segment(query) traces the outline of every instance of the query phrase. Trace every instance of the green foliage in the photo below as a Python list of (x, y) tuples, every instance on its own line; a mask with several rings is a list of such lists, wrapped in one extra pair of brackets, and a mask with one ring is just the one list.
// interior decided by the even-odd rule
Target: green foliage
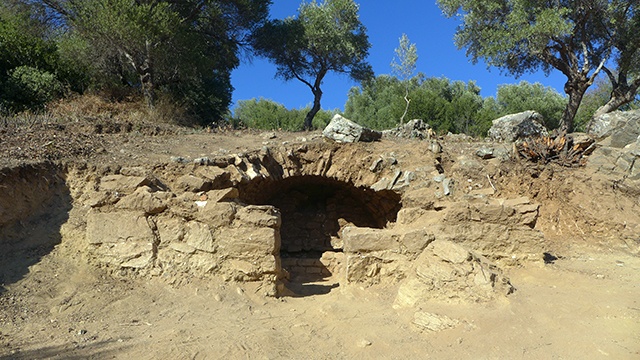
[(399, 40), (399, 47), (395, 49), (395, 56), (391, 64), (392, 72), (393, 75), (402, 81), (407, 81), (415, 76), (416, 69), (416, 65), (418, 58), (416, 44), (411, 43), (407, 35), (403, 34)]
[(352, 79), (359, 81), (369, 78), (373, 72), (366, 60), (370, 46), (364, 25), (360, 22), (358, 12), (360, 7), (352, 0), (325, 0), (321, 3), (314, 1), (300, 5), (298, 17), (269, 22), (255, 33), (253, 44), (258, 54), (267, 58), (277, 66), (277, 75), (285, 80), (297, 79), (309, 87), (314, 96), (314, 102), (310, 112), (306, 116), (304, 126), (308, 129), (312, 124), (312, 119), (321, 108), (322, 82), (327, 72), (332, 72), (348, 74)]
[(567, 99), (560, 94), (554, 89), (550, 87), (546, 87), (539, 83), (532, 84), (522, 80), (520, 83), (503, 85), (499, 86), (497, 92), (497, 100), (500, 110), (503, 115), (517, 113), (529, 110), (535, 110), (543, 116), (548, 129), (554, 129), (558, 127), (565, 107), (567, 103)]
[(58, 92), (54, 91), (55, 84), (59, 84), (52, 73), (48, 71), (54, 69), (55, 57), (55, 44), (50, 41), (46, 41), (36, 22), (30, 19), (29, 14), (20, 8), (4, 2), (0, 7), (0, 104), (9, 111), (22, 111), (32, 106), (41, 107), (44, 101), (50, 100)]
[(232, 87), (230, 81), (231, 71), (239, 65), (239, 51), (247, 42), (247, 36), (259, 25), (267, 19), (270, 0), (188, 0), (140, 1), (118, 0), (47, 0), (48, 4), (65, 20), (69, 35), (65, 37), (64, 58), (70, 60), (75, 54), (85, 60), (78, 64), (90, 78), (94, 89), (111, 92), (116, 99), (121, 93), (138, 92), (144, 96), (148, 104), (153, 107), (158, 96), (182, 106), (203, 125), (221, 120), (230, 105)]
[[(243, 124), (249, 128), (265, 130), (275, 130), (298, 131), (303, 129), (303, 122), (305, 118), (305, 114), (309, 111), (309, 107), (300, 109), (295, 109), (289, 110), (283, 105), (268, 99), (261, 98), (259, 99), (243, 100), (239, 101), (234, 113), (232, 122), (238, 124)], [(313, 128), (318, 129), (324, 128), (338, 111), (331, 111), (321, 110), (314, 119)]]
[[(466, 83), (459, 81), (451, 81), (446, 78), (425, 78), (423, 73), (409, 80), (409, 95), (412, 105), (407, 113), (407, 118), (412, 119), (419, 118), (426, 121), (439, 132), (465, 132), (475, 135), (482, 135), (481, 128), (476, 126), (476, 115), (482, 107), (483, 101), (479, 94), (480, 90), (473, 82)], [(395, 127), (405, 108), (402, 102), (404, 84), (399, 79), (386, 75), (381, 75), (359, 87), (351, 88), (345, 108), (345, 116), (363, 125), (376, 129), (387, 129)]]
[(27, 66), (19, 66), (9, 72), (9, 75), (3, 87), (6, 92), (4, 99), (9, 108), (15, 111), (21, 111), (29, 109), (41, 109), (47, 103), (58, 97), (62, 94), (63, 87), (54, 74)]
[(608, 1), (574, 0), (561, 0), (553, 2), (545, 2), (525, 0), (438, 0), (438, 4), (447, 17), (459, 16), (462, 22), (457, 31), (455, 41), (459, 48), (465, 48), (474, 63), (482, 59), (489, 66), (494, 66), (518, 76), (531, 71), (542, 70), (549, 72), (554, 69), (563, 73), (567, 78), (565, 89), (569, 98), (563, 113), (562, 122), (566, 130), (572, 131), (574, 117), (584, 93), (594, 80), (611, 50), (607, 25), (609, 12)]

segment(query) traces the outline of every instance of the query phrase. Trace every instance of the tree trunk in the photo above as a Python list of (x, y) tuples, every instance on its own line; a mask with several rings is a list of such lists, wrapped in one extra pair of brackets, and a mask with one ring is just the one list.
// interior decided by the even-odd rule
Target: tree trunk
[(405, 109), (403, 114), (400, 119), (400, 124), (403, 125), (404, 123), (404, 119), (408, 112), (409, 107), (410, 103), (411, 100), (408, 97), (409, 91), (408, 93), (408, 88), (405, 88), (405, 94), (404, 99), (406, 103)]
[(321, 98), (323, 93), (319, 87), (317, 87), (313, 89), (314, 99), (314, 103), (311, 109), (306, 115), (303, 126), (305, 130), (312, 130), (312, 121), (316, 114), (320, 111), (321, 107)]
[(579, 80), (572, 82), (568, 80), (564, 87), (565, 93), (569, 95), (569, 100), (563, 114), (561, 129), (567, 133), (570, 133), (574, 131), (574, 119), (585, 92), (591, 84), (589, 81)]
[(621, 82), (616, 82), (612, 91), (611, 96), (608, 102), (604, 105), (597, 109), (593, 116), (594, 118), (607, 113), (617, 110), (618, 108), (631, 102), (635, 99), (640, 82), (635, 82), (630, 85), (624, 84)]
[(155, 86), (153, 68), (153, 63), (151, 53), (151, 43), (147, 40), (145, 45), (145, 58), (143, 64), (140, 66), (139, 73), (143, 95), (146, 101), (149, 108), (154, 108), (155, 104)]

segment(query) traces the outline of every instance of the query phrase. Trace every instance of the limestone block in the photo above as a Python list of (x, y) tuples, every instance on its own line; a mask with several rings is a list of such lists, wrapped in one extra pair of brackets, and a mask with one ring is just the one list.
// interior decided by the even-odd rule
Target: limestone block
[(393, 308), (397, 309), (409, 307), (413, 307), (421, 300), (428, 297), (428, 293), (431, 289), (422, 282), (416, 278), (411, 278), (401, 284), (398, 290), (398, 293), (394, 301)]
[(258, 227), (267, 227), (277, 229), (279, 229), (281, 225), (281, 214), (275, 207), (267, 205), (263, 206), (255, 205), (251, 205), (239, 208), (234, 220), (239, 224), (249, 224)]
[(117, 208), (131, 210), (138, 210), (143, 211), (146, 215), (162, 213), (167, 207), (166, 203), (162, 199), (162, 198), (154, 193), (152, 193), (150, 188), (146, 186), (143, 186), (136, 189), (134, 193), (126, 196), (119, 201), (116, 205)]
[(90, 244), (98, 244), (111, 243), (113, 244), (127, 242), (152, 242), (154, 238), (150, 227), (147, 222), (145, 215), (140, 212), (128, 211), (122, 211), (107, 213), (103, 213), (91, 210), (87, 216), (86, 238)]
[(548, 133), (546, 129), (543, 125), (544, 121), (543, 117), (538, 113), (534, 111), (526, 111), (522, 113), (507, 115), (497, 119), (493, 120), (492, 125), (488, 132), (489, 138), (499, 141), (511, 142), (528, 137), (537, 136), (544, 136)]
[(358, 255), (346, 255), (346, 277), (348, 282), (367, 282), (374, 278), (379, 274), (381, 266), (381, 260), (374, 257)]
[(226, 202), (214, 202), (208, 201), (206, 205), (198, 209), (198, 219), (203, 222), (206, 223), (215, 228), (231, 225), (237, 211), (237, 204)]
[(394, 251), (400, 251), (400, 244), (397, 237), (389, 232), (381, 229), (363, 228), (348, 226), (342, 230), (342, 237), (344, 244), (344, 251), (350, 253), (364, 253), (378, 251), (385, 251), (389, 250)]
[(108, 264), (128, 268), (143, 268), (151, 264), (153, 253), (152, 248), (153, 246), (151, 242), (143, 241), (121, 241), (117, 243), (103, 243), (98, 245), (94, 252), (94, 254), (98, 256), (99, 261)]
[(209, 180), (211, 184), (211, 189), (223, 189), (228, 188), (232, 186), (231, 173), (218, 167), (214, 166), (208, 166), (204, 167), (201, 167), (197, 169), (196, 173), (198, 176)]
[(171, 243), (183, 241), (186, 233), (186, 223), (183, 219), (179, 218), (175, 218), (167, 216), (161, 216), (156, 219), (156, 225), (160, 239), (160, 246), (163, 247), (163, 246)]
[(431, 233), (424, 229), (417, 230), (413, 230), (403, 233), (400, 237), (400, 242), (406, 251), (412, 254), (418, 254), (422, 252), (429, 244), (435, 240), (435, 236)]
[(111, 213), (101, 213), (91, 210), (87, 216), (86, 240), (93, 246), (93, 253), (98, 256), (99, 261), (116, 266), (136, 268), (141, 268), (150, 265), (153, 255), (153, 243), (155, 239), (145, 216), (139, 212), (122, 211)]
[(138, 187), (151, 185), (151, 181), (145, 177), (135, 176), (113, 175), (108, 175), (101, 178), (99, 187), (100, 191), (106, 191), (117, 192), (125, 194), (130, 194), (134, 192)]
[(211, 181), (198, 177), (189, 174), (181, 176), (177, 179), (174, 186), (176, 191), (195, 192), (206, 191), (211, 189)]
[(207, 224), (205, 224), (195, 221), (189, 221), (186, 226), (185, 243), (198, 250), (199, 250), (211, 253), (215, 253), (217, 248), (210, 228)]
[(469, 260), (471, 256), (470, 252), (461, 246), (457, 244), (447, 241), (435, 240), (430, 245), (430, 249), (433, 253), (441, 259), (455, 264), (459, 264)]
[(331, 121), (323, 131), (323, 136), (338, 142), (351, 143), (361, 141), (372, 141), (379, 140), (383, 136), (381, 132), (369, 129), (355, 123), (345, 118), (338, 114), (336, 114)]
[(511, 220), (509, 218), (515, 214), (515, 210), (511, 207), (501, 205), (497, 204), (470, 204), (471, 216), (472, 221), (473, 220), (494, 223), (507, 223)]
[(252, 258), (267, 255), (275, 255), (279, 251), (280, 245), (280, 237), (279, 232), (275, 229), (269, 228), (241, 227), (239, 228), (224, 228), (219, 230), (216, 236), (218, 247), (218, 251), (223, 255), (228, 255), (236, 257), (241, 256)]
[(229, 188), (213, 190), (207, 192), (206, 194), (208, 202), (216, 202), (227, 201), (239, 198), (239, 193), (238, 189), (233, 187), (229, 187)]

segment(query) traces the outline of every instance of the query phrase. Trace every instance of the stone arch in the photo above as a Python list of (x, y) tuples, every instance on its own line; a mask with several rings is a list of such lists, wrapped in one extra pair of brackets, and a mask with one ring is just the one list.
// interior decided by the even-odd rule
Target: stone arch
[(280, 252), (283, 267), (293, 278), (302, 276), (320, 278), (336, 274), (341, 271), (343, 263), (341, 231), (348, 226), (382, 229), (389, 223), (396, 220), (397, 213), (400, 209), (400, 195), (390, 190), (375, 191), (367, 186), (356, 187), (352, 183), (318, 175), (299, 175), (284, 177), (277, 180), (270, 178), (260, 178), (240, 186), (240, 197), (243, 202), (256, 205), (271, 205), (279, 209), (282, 217), (282, 224), (280, 230), (281, 243)]

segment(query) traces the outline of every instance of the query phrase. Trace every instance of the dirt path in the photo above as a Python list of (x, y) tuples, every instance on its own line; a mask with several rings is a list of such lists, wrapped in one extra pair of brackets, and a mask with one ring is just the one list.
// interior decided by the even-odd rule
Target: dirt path
[(508, 274), (517, 290), (504, 301), (486, 304), (451, 304), (433, 303), (420, 310), (450, 317), (460, 322), (454, 328), (438, 332), (422, 331), (411, 322), (414, 311), (394, 310), (392, 306), (397, 289), (393, 286), (376, 286), (365, 288), (354, 285), (334, 286), (341, 280), (336, 278), (313, 284), (298, 284), (298, 291), (325, 294), (267, 299), (255, 295), (252, 287), (199, 280), (171, 285), (165, 279), (139, 280), (106, 278), (97, 271), (61, 255), (64, 251), (56, 250), (31, 267), (25, 278), (11, 285), (3, 296), (0, 320), (0, 357), (9, 359), (53, 358), (222, 359), (403, 359), (411, 358), (464, 359), (637, 359), (640, 352), (640, 259), (622, 254), (584, 254), (558, 260), (553, 264), (528, 266), (511, 270)]

